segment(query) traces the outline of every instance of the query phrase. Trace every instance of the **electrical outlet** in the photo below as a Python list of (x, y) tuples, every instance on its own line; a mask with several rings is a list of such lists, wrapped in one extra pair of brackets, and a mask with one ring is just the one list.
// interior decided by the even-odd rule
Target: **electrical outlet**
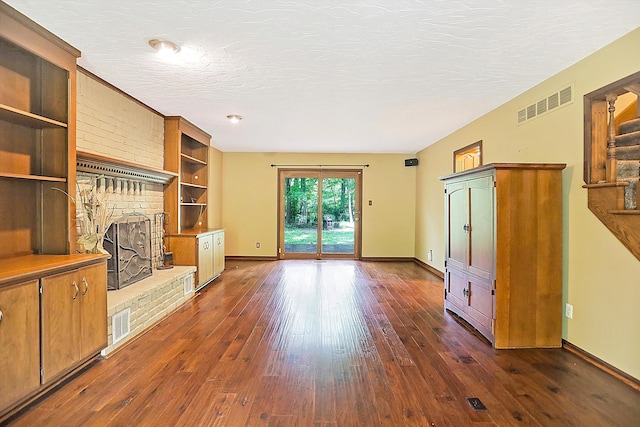
[(574, 318), (573, 317), (573, 305), (566, 303), (565, 308), (565, 316), (570, 319)]
[(260, 242), (256, 242), (256, 248), (260, 248), (260, 244), (261, 246)]
[(427, 259), (428, 261), (432, 261), (433, 259), (433, 254), (432, 250), (429, 250), (427, 255)]

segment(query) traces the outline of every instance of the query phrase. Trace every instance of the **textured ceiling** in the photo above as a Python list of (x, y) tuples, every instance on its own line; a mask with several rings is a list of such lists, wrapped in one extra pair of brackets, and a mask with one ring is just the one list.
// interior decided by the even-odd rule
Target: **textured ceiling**
[[(78, 64), (165, 115), (181, 115), (213, 135), (213, 145), (223, 151), (415, 153), (639, 26), (640, 6), (638, 0), (355, 0), (349, 1), (323, 0), (7, 0), (6, 2), (83, 52)], [(162, 59), (146, 43), (153, 38), (164, 38), (181, 45), (182, 51), (172, 59)], [(226, 119), (227, 114), (240, 114), (245, 118), (235, 126)]]

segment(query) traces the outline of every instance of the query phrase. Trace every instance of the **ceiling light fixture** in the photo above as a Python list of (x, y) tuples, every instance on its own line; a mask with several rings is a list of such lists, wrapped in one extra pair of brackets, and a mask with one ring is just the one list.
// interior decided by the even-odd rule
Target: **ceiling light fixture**
[(154, 49), (159, 53), (164, 54), (174, 54), (180, 52), (180, 47), (174, 43), (170, 41), (161, 39), (152, 39), (147, 43)]
[(238, 123), (241, 119), (242, 121), (242, 116), (236, 115), (227, 115), (227, 117), (231, 123)]

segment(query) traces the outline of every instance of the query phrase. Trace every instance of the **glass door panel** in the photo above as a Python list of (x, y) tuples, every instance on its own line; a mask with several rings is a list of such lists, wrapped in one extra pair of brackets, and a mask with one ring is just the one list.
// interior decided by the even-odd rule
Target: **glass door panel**
[(280, 170), (279, 258), (360, 258), (360, 203), (361, 171), (299, 170)]
[(321, 252), (324, 254), (354, 254), (355, 244), (355, 223), (357, 218), (355, 208), (355, 190), (356, 178), (322, 178), (322, 241)]
[(285, 253), (296, 253), (317, 254), (318, 250), (318, 178), (301, 176), (299, 177), (284, 177), (284, 249)]

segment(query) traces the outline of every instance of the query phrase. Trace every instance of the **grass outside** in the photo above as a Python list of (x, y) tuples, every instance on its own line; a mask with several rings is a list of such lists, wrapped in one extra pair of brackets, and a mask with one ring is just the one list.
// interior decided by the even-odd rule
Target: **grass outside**
[[(317, 240), (317, 230), (314, 228), (293, 228), (285, 227), (285, 244), (315, 244)], [(345, 228), (337, 228), (330, 230), (323, 230), (322, 234), (323, 238), (323, 244), (342, 245), (353, 245), (354, 241), (354, 232), (352, 228), (343, 227)]]

